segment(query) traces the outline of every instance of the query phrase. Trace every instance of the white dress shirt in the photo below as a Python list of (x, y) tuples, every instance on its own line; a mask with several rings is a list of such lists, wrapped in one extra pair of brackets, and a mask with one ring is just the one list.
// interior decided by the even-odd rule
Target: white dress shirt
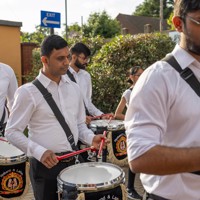
[[(53, 112), (41, 93), (32, 83), (28, 83), (21, 86), (16, 92), (15, 99), (6, 130), (6, 138), (29, 156), (32, 156), (39, 160), (45, 151), (49, 149), (56, 153), (72, 150), (70, 144), (67, 139), (66, 134), (53, 113)], [(59, 84), (52, 81), (40, 72), (37, 78), (52, 95), (56, 103), (63, 115), (74, 137), (75, 143), (77, 144), (78, 139), (91, 146), (94, 135), (92, 131), (88, 129), (85, 123), (85, 112), (82, 98), (78, 85), (69, 80), (68, 75), (63, 75)], [(23, 132), (28, 123), (29, 132), (28, 133), (29, 137), (24, 136)]]
[[(194, 91), (186, 81), (182, 79), (177, 71), (167, 63), (163, 61), (159, 61), (154, 64), (145, 70), (137, 82), (131, 95), (129, 106), (125, 118), (125, 127), (127, 131), (128, 159), (130, 161), (140, 156), (156, 145), (162, 145), (174, 147), (200, 147), (200, 98)], [(164, 176), (141, 174), (141, 181), (146, 191), (171, 200), (200, 200), (200, 176), (190, 173), (180, 173), (178, 174)], [(183, 69), (189, 67), (200, 81), (200, 63), (198, 62), (184, 50), (177, 45), (172, 53), (175, 57), (182, 68)]]
[[(16, 78), (15, 74), (13, 70), (10, 66), (3, 63), (0, 63), (0, 120), (1, 120), (5, 106), (6, 99), (7, 101), (7, 106), (9, 110), (10, 110), (13, 104), (14, 98), (14, 94), (18, 87), (17, 79)], [(8, 117), (8, 112), (6, 108), (6, 115), (4, 120), (4, 124), (6, 122)]]
[(89, 73), (85, 70), (80, 69), (77, 73), (72, 67), (69, 67), (70, 72), (72, 73), (76, 81), (80, 88), (84, 101), (85, 104), (90, 114), (94, 116), (98, 116), (104, 114), (100, 110), (96, 108), (94, 104), (92, 102), (92, 98), (91, 100), (92, 94), (92, 86), (91, 77)]

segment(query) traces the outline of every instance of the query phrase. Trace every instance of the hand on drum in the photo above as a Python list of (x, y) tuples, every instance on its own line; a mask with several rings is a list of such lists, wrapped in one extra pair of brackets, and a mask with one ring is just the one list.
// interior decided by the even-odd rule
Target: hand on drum
[(107, 113), (109, 114), (102, 115), (101, 119), (114, 119), (114, 114), (112, 113)]
[(40, 162), (48, 168), (50, 169), (51, 168), (56, 165), (57, 165), (58, 161), (59, 162), (54, 152), (53, 152), (49, 150), (45, 151), (41, 158)]
[(84, 122), (88, 125), (89, 125), (92, 119), (92, 117), (90, 116), (86, 116), (86, 121)]
[(92, 142), (92, 146), (96, 147), (95, 148), (95, 149), (99, 149), (102, 141), (104, 140), (103, 147), (105, 149), (107, 145), (110, 141), (103, 135), (101, 134), (97, 134), (99, 135), (95, 135)]

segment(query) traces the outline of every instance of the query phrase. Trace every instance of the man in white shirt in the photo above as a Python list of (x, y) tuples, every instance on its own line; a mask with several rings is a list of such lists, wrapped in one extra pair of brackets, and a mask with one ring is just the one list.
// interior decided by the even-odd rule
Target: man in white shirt
[[(144, 71), (137, 82), (132, 93), (128, 109), (125, 118), (125, 125), (127, 132), (128, 157), (131, 170), (137, 173), (141, 173), (140, 177), (143, 185), (147, 193), (147, 199), (160, 200), (200, 200), (200, 137), (199, 133), (200, 127), (200, 98), (190, 86), (171, 65), (164, 61), (158, 61)], [(175, 58), (182, 69), (190, 68), (199, 81), (200, 79), (200, 0), (195, 0), (191, 1), (185, 0), (175, 0), (173, 23), (177, 31), (180, 32), (180, 44), (175, 47), (171, 54)], [(187, 78), (191, 78), (190, 73)]]
[(8, 118), (9, 112), (13, 104), (15, 91), (17, 90), (18, 86), (17, 80), (15, 74), (13, 70), (9, 65), (2, 63), (0, 63), (0, 136), (4, 136), (4, 132), (6, 124)]
[(70, 50), (72, 57), (70, 62), (69, 71), (73, 76), (77, 84), (79, 85), (84, 102), (86, 110), (86, 116), (87, 114), (86, 122), (88, 125), (91, 121), (91, 116), (99, 116), (103, 114), (98, 108), (96, 108), (91, 99), (92, 95), (92, 86), (91, 77), (89, 73), (85, 70), (89, 60), (90, 52), (89, 48), (84, 44), (79, 42), (70, 48)]
[[(39, 90), (32, 83), (28, 83), (18, 88), (15, 98), (14, 103), (6, 129), (6, 137), (8, 141), (23, 151), (30, 159), (30, 176), (35, 198), (37, 200), (58, 200), (57, 187), (57, 177), (61, 170), (75, 163), (75, 159), (71, 158), (64, 160), (64, 162), (58, 162), (56, 155), (64, 154), (72, 150), (72, 146), (68, 140), (65, 132), (59, 123), (50, 107)], [(70, 80), (66, 74), (68, 67), (70, 56), (68, 45), (66, 41), (61, 37), (57, 35), (51, 35), (45, 38), (41, 46), (41, 59), (43, 66), (38, 75), (37, 78), (40, 82), (51, 94), (69, 127), (71, 131), (76, 145), (78, 140), (98, 148), (103, 135), (94, 135), (92, 131), (88, 129), (85, 123), (85, 112), (82, 97), (78, 86)], [(28, 124), (28, 138), (22, 133)]]

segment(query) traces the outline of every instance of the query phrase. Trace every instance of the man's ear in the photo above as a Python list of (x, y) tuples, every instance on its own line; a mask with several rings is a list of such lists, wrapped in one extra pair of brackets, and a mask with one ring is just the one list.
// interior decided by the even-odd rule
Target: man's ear
[(178, 32), (182, 32), (183, 31), (182, 27), (183, 23), (182, 19), (178, 16), (174, 16), (172, 19), (172, 21), (174, 25), (174, 26)]
[(46, 56), (42, 56), (41, 59), (42, 63), (47, 63), (47, 59)]

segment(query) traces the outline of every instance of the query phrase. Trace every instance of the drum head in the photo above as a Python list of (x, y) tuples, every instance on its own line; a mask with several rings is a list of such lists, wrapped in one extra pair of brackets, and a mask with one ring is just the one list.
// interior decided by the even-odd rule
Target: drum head
[[(57, 179), (58, 179), (58, 183), (71, 186), (76, 186), (78, 190), (83, 191), (99, 190), (103, 190), (106, 188), (112, 188), (118, 186), (119, 184), (124, 182), (124, 181), (125, 176), (123, 170), (119, 167), (115, 165), (108, 163), (103, 163), (94, 162), (90, 163), (82, 163), (77, 165), (71, 166), (61, 171)], [(60, 184), (60, 188), (63, 188), (62, 187)]]
[(108, 119), (104, 119), (102, 120), (95, 120), (91, 121), (90, 125), (89, 126), (91, 129), (96, 128), (107, 128), (107, 130), (117, 130), (122, 129), (124, 128), (124, 124), (122, 120), (113, 120), (109, 121)]
[[(7, 165), (5, 164), (10, 164), (10, 163), (14, 164), (14, 162), (19, 163), (24, 162), (26, 159), (26, 157), (24, 153), (16, 147), (6, 141), (4, 141), (0, 140), (0, 164)], [(3, 138), (1, 138), (5, 140), (7, 139)]]

